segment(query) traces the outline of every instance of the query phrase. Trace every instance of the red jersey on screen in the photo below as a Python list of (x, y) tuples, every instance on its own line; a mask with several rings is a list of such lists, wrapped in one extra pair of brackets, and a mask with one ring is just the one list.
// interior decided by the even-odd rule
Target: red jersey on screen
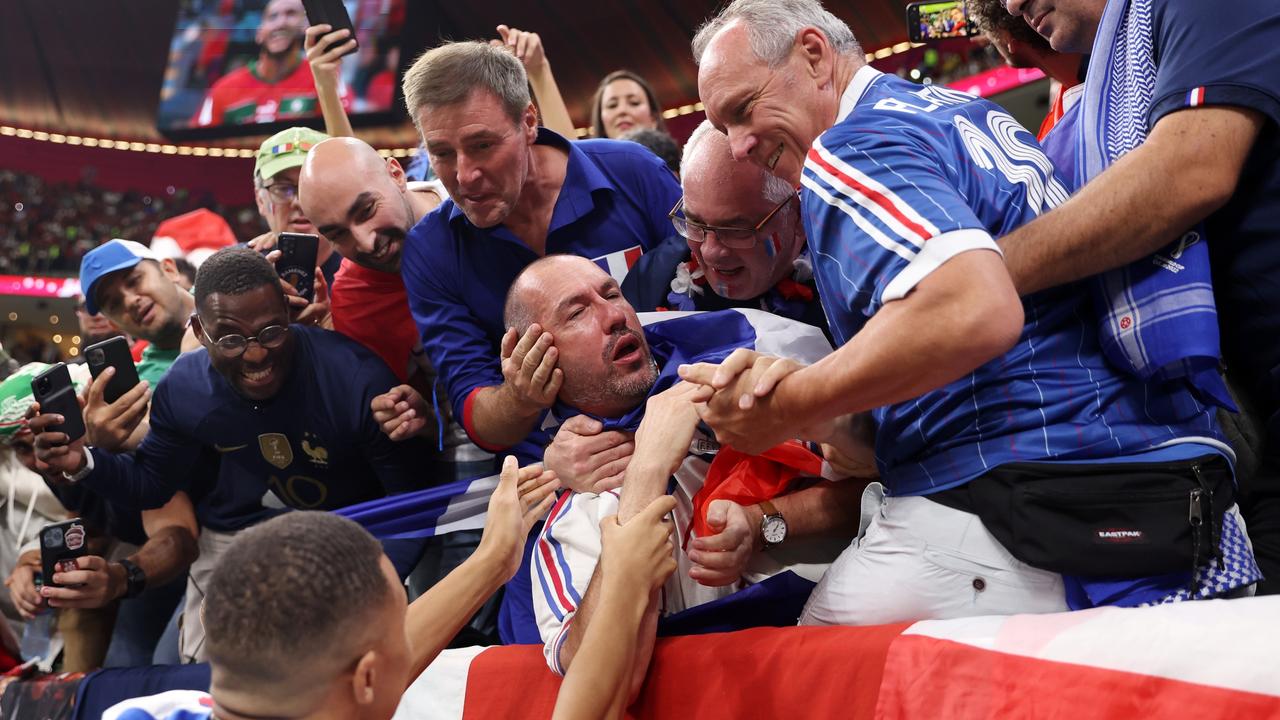
[[(313, 77), (306, 62), (301, 62), (291, 74), (276, 83), (270, 83), (258, 77), (256, 60), (225, 75), (212, 85), (193, 123), (198, 126), (229, 125), (264, 123), (316, 116), (320, 114)], [(347, 93), (343, 91), (343, 106), (347, 105)]]
[(358, 342), (382, 358), (401, 382), (405, 382), (409, 375), (420, 340), (417, 328), (410, 313), (406, 291), (400, 275), (370, 269), (345, 260), (335, 276), (331, 292), (331, 313), (336, 331)]

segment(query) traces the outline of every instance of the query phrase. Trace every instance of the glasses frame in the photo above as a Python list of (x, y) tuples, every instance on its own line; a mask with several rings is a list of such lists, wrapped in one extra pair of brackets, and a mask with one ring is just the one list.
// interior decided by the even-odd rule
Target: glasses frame
[[(772, 220), (777, 213), (798, 197), (798, 193), (789, 196), (776, 206), (752, 228), (716, 226), (704, 224), (688, 219), (683, 213), (685, 198), (683, 194), (667, 215), (678, 234), (691, 242), (700, 243), (705, 242), (706, 234), (710, 232), (714, 233), (720, 242), (727, 247), (737, 249), (751, 249), (756, 245), (760, 231)], [(722, 233), (749, 233), (750, 237), (739, 239), (733, 237), (725, 238)], [(692, 237), (688, 228), (695, 228), (701, 231), (702, 238)]]
[[(200, 333), (209, 344), (218, 351), (219, 355), (226, 359), (236, 359), (244, 355), (248, 350), (250, 343), (255, 343), (265, 350), (272, 350), (280, 348), (288, 336), (290, 329), (288, 325), (270, 325), (259, 331), (257, 335), (247, 337), (236, 333), (227, 334), (222, 336), (215, 341), (210, 337), (202, 321), (198, 324)], [(282, 330), (279, 341), (269, 345), (259, 339), (264, 333), (277, 327)], [(228, 352), (234, 348), (228, 348), (221, 342), (232, 337), (238, 337), (244, 339), (244, 344), (240, 347), (238, 352)], [(199, 320), (197, 314), (192, 314), (192, 320)]]
[[(291, 202), (298, 196), (298, 185), (291, 183), (272, 183), (260, 185), (260, 188), (268, 193), (269, 196), (274, 202), (283, 204)], [(286, 192), (283, 188), (292, 188)]]

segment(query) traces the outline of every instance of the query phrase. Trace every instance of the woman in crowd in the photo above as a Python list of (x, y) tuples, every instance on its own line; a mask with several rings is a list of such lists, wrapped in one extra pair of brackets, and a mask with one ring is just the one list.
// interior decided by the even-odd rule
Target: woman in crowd
[(592, 135), (598, 138), (618, 138), (632, 129), (653, 128), (666, 131), (659, 104), (652, 88), (642, 77), (628, 70), (618, 70), (607, 75), (600, 83), (593, 102), (592, 119)]

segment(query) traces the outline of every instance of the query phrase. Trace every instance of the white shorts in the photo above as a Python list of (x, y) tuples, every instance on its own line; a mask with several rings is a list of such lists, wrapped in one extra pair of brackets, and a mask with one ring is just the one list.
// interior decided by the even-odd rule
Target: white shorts
[(883, 486), (874, 482), (863, 492), (859, 536), (843, 551), (815, 588), (800, 618), (800, 625), (867, 625), (984, 615), (1063, 612), (1068, 610), (1061, 575), (1029, 566), (1013, 557), (986, 529), (978, 517), (920, 497), (885, 497)]

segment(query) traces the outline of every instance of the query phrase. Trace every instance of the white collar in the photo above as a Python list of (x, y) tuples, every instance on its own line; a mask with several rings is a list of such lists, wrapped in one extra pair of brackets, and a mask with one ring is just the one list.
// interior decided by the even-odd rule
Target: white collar
[(854, 75), (841, 97), (837, 114), (836, 123), (842, 122), (849, 115), (860, 100), (871, 83), (883, 73), (868, 64), (861, 67)]

